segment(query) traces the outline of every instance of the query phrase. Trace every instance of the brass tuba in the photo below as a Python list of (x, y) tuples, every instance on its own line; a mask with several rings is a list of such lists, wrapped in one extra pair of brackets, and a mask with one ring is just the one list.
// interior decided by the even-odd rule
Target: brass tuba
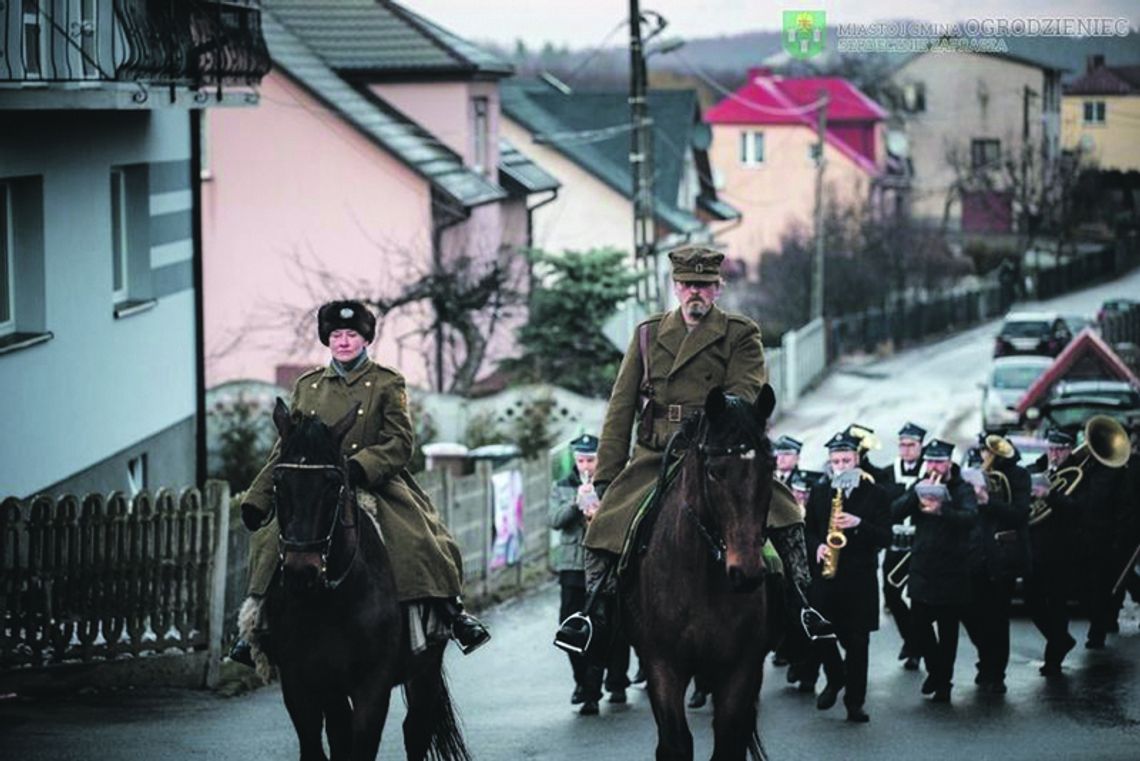
[[(986, 479), (986, 488), (991, 497), (1006, 503), (1012, 503), (1012, 488), (1008, 478), (1004, 473), (994, 468), (993, 465), (996, 459), (991, 459), (987, 466), (982, 469)], [(996, 434), (991, 434), (985, 437), (984, 445), (996, 458), (1009, 459), (1014, 456), (1015, 450), (1011, 442), (1004, 437)]]
[(1083, 480), (1086, 466), (1090, 457), (1109, 469), (1123, 468), (1130, 456), (1131, 446), (1127, 432), (1119, 422), (1109, 416), (1095, 415), (1086, 422), (1084, 430), (1084, 443), (1073, 451), (1050, 478), (1050, 487), (1047, 496), (1036, 498), (1031, 505), (1029, 525), (1034, 526), (1047, 519), (1051, 514), (1051, 508), (1048, 504), (1048, 496), (1055, 494), (1067, 496), (1075, 492)]

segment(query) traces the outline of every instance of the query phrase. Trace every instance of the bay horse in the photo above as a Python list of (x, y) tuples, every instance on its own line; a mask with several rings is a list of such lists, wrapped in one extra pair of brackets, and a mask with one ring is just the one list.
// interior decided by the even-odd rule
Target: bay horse
[(413, 657), (389, 557), (377, 524), (357, 503), (341, 448), (343, 439), (357, 418), (358, 404), (331, 427), (315, 416), (291, 413), (279, 397), (272, 416), (280, 437), (279, 459), (273, 470), (274, 503), (279, 533), (279, 573), (266, 595), (263, 613), (270, 633), (266, 651), (279, 673), (284, 701), (298, 737), (302, 761), (326, 760), (321, 740), (323, 724), (332, 760), (373, 761), (378, 752), (393, 686), (403, 684), (408, 712), (402, 728), (408, 760), (468, 761), (469, 757), (449, 696), (442, 665), (445, 642), (434, 643)]
[[(776, 574), (768, 575), (762, 553), (775, 464), (765, 426), (776, 402), (771, 386), (765, 385), (753, 405), (715, 388), (707, 396), (703, 409), (688, 417), (667, 448), (653, 523), (628, 580), (623, 580), (621, 597), (626, 626), (647, 676), (649, 695), (658, 731), (657, 760), (693, 759), (693, 739), (686, 720), (684, 697), (689, 682), (696, 674), (710, 685), (714, 703), (714, 761), (766, 758), (756, 723), (765, 655), (779, 643), (783, 597)], [(677, 472), (665, 488), (671, 453), (683, 450)]]

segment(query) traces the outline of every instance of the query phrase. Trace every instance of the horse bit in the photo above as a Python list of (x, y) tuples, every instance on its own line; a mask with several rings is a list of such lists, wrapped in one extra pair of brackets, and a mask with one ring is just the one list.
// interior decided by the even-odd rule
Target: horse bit
[[(328, 576), (328, 560), (334, 535), (350, 493), (346, 468), (328, 464), (281, 463), (274, 465), (274, 471), (283, 470), (314, 471), (334, 472), (342, 479), (337, 495), (336, 506), (328, 533), (324, 538), (305, 541), (298, 541), (284, 538), (279, 521), (278, 540), (278, 569), (283, 569), (286, 552), (320, 552), (319, 578), (323, 587), (327, 589), (336, 589), (347, 577), (353, 566), (359, 545), (359, 540), (354, 544), (352, 554), (342, 574), (331, 581)], [(342, 524), (347, 528), (356, 529), (357, 524), (355, 520), (352, 524)], [(274, 488), (274, 507), (276, 507), (276, 482)]]

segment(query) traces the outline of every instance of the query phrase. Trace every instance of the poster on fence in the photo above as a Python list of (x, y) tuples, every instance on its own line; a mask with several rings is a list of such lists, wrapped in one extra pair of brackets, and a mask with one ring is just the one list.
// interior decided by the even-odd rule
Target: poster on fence
[(521, 470), (513, 469), (492, 474), (493, 502), (493, 541), (490, 565), (492, 570), (515, 564), (521, 561), (523, 532), (523, 483)]

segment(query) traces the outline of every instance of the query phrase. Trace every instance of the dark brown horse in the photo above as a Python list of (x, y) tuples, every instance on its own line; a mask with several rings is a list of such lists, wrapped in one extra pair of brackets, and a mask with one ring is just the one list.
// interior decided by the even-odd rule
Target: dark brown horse
[(291, 414), (279, 398), (273, 417), (280, 436), (280, 457), (274, 469), (274, 499), (279, 532), (280, 563), (279, 578), (266, 595), (264, 614), (271, 634), (267, 652), (280, 673), (284, 700), (298, 736), (302, 761), (326, 759), (321, 741), (323, 725), (333, 760), (372, 761), (377, 755), (393, 685), (404, 684), (408, 709), (403, 728), (407, 759), (463, 760), (469, 757), (453, 711), (442, 668), (444, 641), (412, 657), (387, 551), (374, 520), (357, 505), (341, 449), (342, 441), (358, 415), (355, 408), (330, 428), (313, 416)]
[(693, 759), (693, 741), (685, 715), (684, 694), (691, 679), (698, 674), (710, 685), (714, 703), (715, 760), (765, 758), (756, 725), (764, 659), (779, 637), (781, 598), (775, 575), (769, 576), (762, 556), (774, 463), (765, 429), (776, 400), (766, 384), (754, 405), (715, 389), (708, 396), (703, 410), (687, 420), (668, 448), (683, 451), (678, 472), (658, 500), (655, 522), (622, 597), (627, 626), (646, 672), (651, 703), (658, 730), (657, 760)]

